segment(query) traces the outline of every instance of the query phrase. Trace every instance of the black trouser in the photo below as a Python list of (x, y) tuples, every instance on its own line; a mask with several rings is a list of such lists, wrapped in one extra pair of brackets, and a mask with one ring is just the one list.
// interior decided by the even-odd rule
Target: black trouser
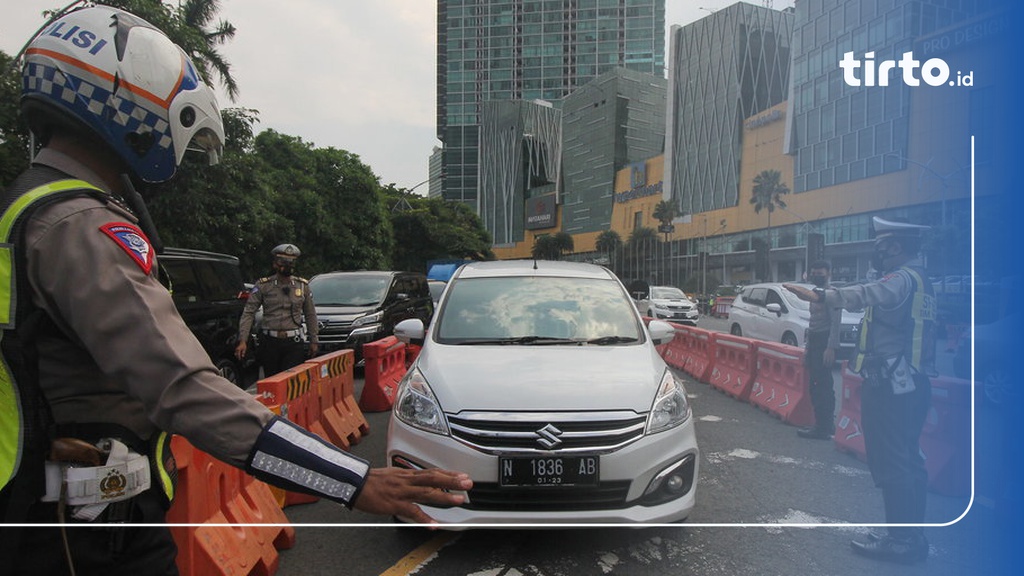
[[(65, 530), (75, 573), (79, 576), (131, 576), (142, 575), (177, 576), (178, 572), (175, 562), (177, 548), (167, 527), (114, 527), (94, 525), (73, 520), (68, 509)], [(0, 559), (0, 573), (25, 576), (56, 575), (65, 576), (70, 574), (60, 527), (39, 527), (25, 528), (3, 527), (0, 531), (0, 538), (19, 538), (17, 550), (11, 558)], [(157, 495), (150, 490), (121, 505), (129, 510), (126, 521), (132, 523), (160, 524), (165, 521), (165, 512)], [(56, 503), (37, 503), (30, 508), (27, 523), (59, 524)], [(101, 514), (97, 522), (105, 521), (105, 514)]]
[(268, 377), (298, 365), (305, 361), (305, 347), (301, 337), (293, 337), (279, 338), (263, 333), (260, 338), (257, 357), (264, 371), (264, 377)]
[(832, 366), (826, 365), (824, 358), (824, 353), (828, 345), (829, 333), (825, 332), (808, 332), (805, 354), (805, 366), (808, 372), (810, 397), (815, 416), (815, 429), (830, 434), (834, 433), (835, 395)]
[[(895, 395), (889, 381), (865, 380), (862, 390), (862, 413), (861, 418), (868, 464), (875, 484), (882, 489), (887, 523), (923, 523), (925, 516), (928, 475), (920, 449), (919, 440), (931, 401), (931, 383), (926, 375), (914, 375), (915, 390), (910, 393)], [(889, 533), (895, 537), (908, 538), (920, 529), (908, 528), (889, 528)]]

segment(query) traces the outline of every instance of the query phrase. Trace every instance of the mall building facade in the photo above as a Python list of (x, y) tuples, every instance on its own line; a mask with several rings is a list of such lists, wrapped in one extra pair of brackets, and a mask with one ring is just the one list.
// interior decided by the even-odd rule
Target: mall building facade
[[(563, 200), (574, 196), (564, 176), (550, 192), (556, 199), (548, 227), (525, 230), (521, 237), (503, 238), (494, 249), (499, 258), (529, 257), (536, 237), (568, 230), (574, 237), (574, 259), (606, 263), (625, 280), (640, 278), (654, 283), (684, 286), (700, 274), (702, 288), (710, 283), (743, 284), (761, 280), (791, 281), (803, 278), (809, 259), (826, 258), (833, 263), (835, 280), (852, 281), (868, 279), (873, 215), (933, 226), (926, 248), (929, 273), (938, 276), (968, 274), (971, 224), (997, 220), (986, 199), (998, 190), (985, 186), (989, 165), (972, 165), (972, 143), (980, 152), (1002, 127), (987, 106), (999, 77), (1000, 56), (990, 50), (994, 39), (1008, 30), (987, 2), (796, 0), (795, 10), (777, 11), (740, 2), (673, 31), (666, 96), (664, 153), (617, 163), (611, 191), (584, 197), (594, 213), (610, 212), (607, 228), (571, 229), (579, 204), (568, 206)], [(847, 51), (862, 61), (898, 60), (908, 51), (920, 62), (941, 58), (950, 71), (942, 86), (907, 86), (898, 68), (890, 72), (887, 86), (846, 83), (839, 62)], [(752, 201), (755, 177), (767, 171), (778, 171), (789, 192), (781, 196), (786, 206), (757, 212)], [(658, 233), (656, 246), (628, 240), (642, 229), (668, 230), (653, 215), (662, 200), (672, 203), (677, 213), (670, 232)], [(598, 252), (597, 240), (603, 230), (613, 230), (623, 241), (626, 250)], [(722, 54), (742, 55), (748, 61), (726, 66)], [(978, 260), (980, 273), (998, 265)], [(562, 142), (571, 132), (562, 122)]]

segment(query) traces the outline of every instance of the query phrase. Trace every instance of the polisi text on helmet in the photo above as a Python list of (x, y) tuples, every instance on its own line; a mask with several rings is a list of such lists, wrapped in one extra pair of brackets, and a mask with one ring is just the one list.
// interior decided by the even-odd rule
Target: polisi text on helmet
[(95, 42), (97, 38), (97, 34), (81, 28), (75, 25), (66, 30), (64, 28), (67, 23), (63, 21), (59, 21), (50, 26), (43, 34), (69, 42), (77, 47), (87, 50), (89, 54), (94, 55), (98, 54), (107, 44), (107, 40), (102, 40)]

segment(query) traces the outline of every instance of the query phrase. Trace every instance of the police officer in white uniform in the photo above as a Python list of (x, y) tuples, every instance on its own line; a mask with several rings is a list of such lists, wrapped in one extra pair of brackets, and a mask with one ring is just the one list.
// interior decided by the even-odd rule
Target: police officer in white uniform
[[(918, 442), (931, 401), (930, 374), (934, 373), (936, 303), (932, 289), (917, 258), (921, 243), (921, 234), (927, 227), (876, 218), (872, 221), (876, 235), (872, 265), (885, 275), (877, 281), (833, 289), (809, 289), (795, 285), (785, 287), (803, 300), (826, 303), (829, 308), (866, 309), (854, 368), (863, 376), (861, 417), (868, 463), (874, 482), (882, 490), (886, 524), (922, 524), (925, 518), (928, 476)], [(930, 548), (921, 528), (889, 526), (887, 535), (872, 534), (866, 542), (853, 541), (851, 545), (856, 553), (876, 559), (910, 564), (926, 559)]]
[(318, 349), (318, 326), (313, 295), (307, 280), (293, 274), (300, 251), (294, 244), (280, 244), (272, 250), (274, 275), (259, 279), (251, 290), (240, 320), (238, 342), (235, 353), (240, 360), (247, 353), (247, 340), (255, 318), (256, 311), (262, 307), (263, 313), (257, 355), (265, 376), (273, 375), (302, 363), (306, 357), (304, 332), (308, 333), (309, 356), (316, 356)]
[[(174, 543), (165, 527), (110, 527), (111, 522), (162, 524), (166, 505), (158, 481), (147, 487), (142, 470), (164, 432), (180, 434), (198, 448), (273, 485), (318, 496), (371, 513), (431, 521), (416, 503), (446, 506), (463, 503), (463, 496), (445, 492), (466, 490), (473, 486), (467, 475), (437, 470), (371, 469), (367, 462), (275, 415), (242, 390), (223, 379), (175, 309), (171, 296), (156, 278), (157, 257), (140, 201), (129, 211), (120, 200), (135, 197), (133, 184), (161, 182), (172, 177), (187, 148), (202, 148), (216, 162), (223, 139), (222, 120), (212, 91), (201, 79), (187, 55), (152, 25), (126, 12), (101, 5), (74, 10), (49, 25), (28, 46), (23, 67), (22, 111), (43, 147), (28, 170), (5, 188), (0, 223), (0, 346), (0, 561), (3, 574), (176, 574)], [(131, 468), (137, 492), (102, 500), (95, 482), (76, 485), (76, 495), (98, 503), (66, 507), (67, 494), (60, 486), (94, 469), (98, 475), (113, 458)], [(51, 526), (23, 528), (33, 522)], [(79, 525), (62, 530), (52, 525)]]

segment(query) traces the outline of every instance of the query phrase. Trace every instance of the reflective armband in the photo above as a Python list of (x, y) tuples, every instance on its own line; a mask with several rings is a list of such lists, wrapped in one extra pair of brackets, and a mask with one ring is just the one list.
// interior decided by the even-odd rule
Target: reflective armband
[(246, 472), (258, 479), (283, 489), (322, 497), (339, 502), (351, 508), (362, 487), (369, 472), (369, 462), (344, 451), (282, 417), (274, 417), (261, 432), (246, 463)]

